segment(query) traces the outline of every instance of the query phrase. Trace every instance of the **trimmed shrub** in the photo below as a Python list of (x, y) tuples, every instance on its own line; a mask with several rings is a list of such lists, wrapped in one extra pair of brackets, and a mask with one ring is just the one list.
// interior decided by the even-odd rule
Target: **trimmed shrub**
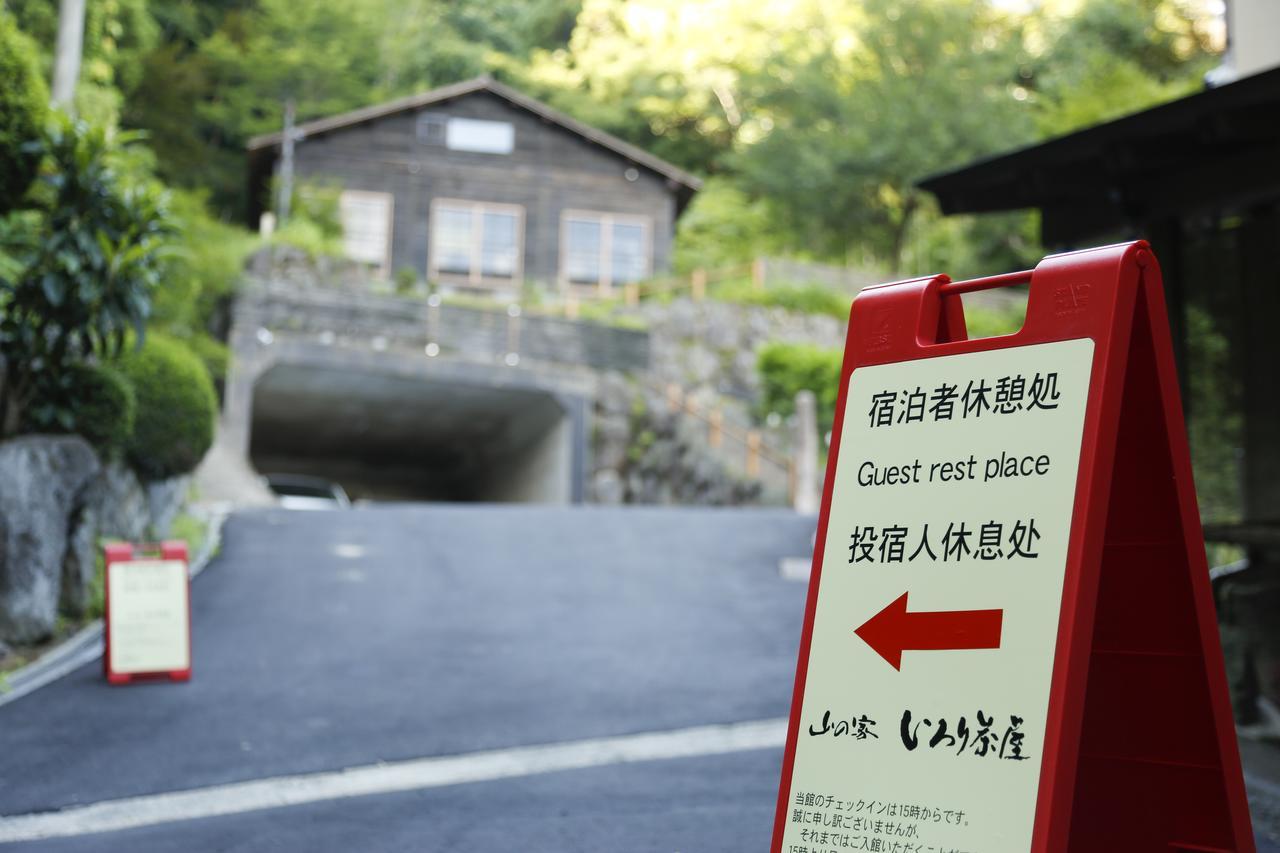
[(73, 383), (77, 390), (75, 409), (75, 431), (100, 450), (114, 453), (124, 449), (132, 437), (136, 418), (136, 397), (133, 387), (120, 371), (108, 365), (90, 365), (82, 364), (73, 369)]
[(191, 351), (199, 358), (206, 368), (215, 384), (220, 383), (224, 380), (229, 365), (230, 353), (227, 346), (209, 335), (197, 334), (184, 340)]
[(12, 16), (0, 9), (0, 91), (0, 215), (18, 205), (35, 177), (39, 164), (39, 151), (30, 144), (39, 141), (48, 112), (49, 94), (40, 70), (35, 43), (19, 30)]
[(133, 435), (126, 450), (130, 464), (144, 480), (165, 479), (192, 471), (197, 466), (212, 443), (217, 409), (214, 388), (208, 371), (197, 355), (177, 339), (154, 333), (148, 335), (142, 348), (128, 351), (119, 359), (119, 367), (133, 385), (137, 401), (137, 411)]
[(118, 370), (106, 365), (95, 365), (81, 362), (71, 365), (59, 375), (42, 374), (30, 403), (23, 413), (23, 432), (78, 433), (103, 453), (116, 453), (124, 449), (132, 435), (136, 412), (136, 398), (131, 384)]
[(831, 429), (837, 399), (842, 357), (841, 349), (827, 350), (810, 345), (775, 342), (765, 345), (758, 355), (757, 368), (762, 380), (761, 407), (764, 413), (775, 412), (785, 416), (794, 412), (794, 401), (796, 393), (802, 390), (812, 391), (816, 396), (818, 425), (821, 432)]

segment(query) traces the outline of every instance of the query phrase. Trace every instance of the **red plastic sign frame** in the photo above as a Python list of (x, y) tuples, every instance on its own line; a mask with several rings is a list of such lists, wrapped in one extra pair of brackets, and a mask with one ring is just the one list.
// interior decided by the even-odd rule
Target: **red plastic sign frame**
[[(137, 545), (126, 543), (111, 543), (104, 547), (105, 566), (104, 585), (104, 641), (103, 668), (106, 679), (110, 684), (120, 685), (143, 681), (165, 680), (183, 682), (191, 680), (191, 638), (190, 582), (186, 575), (188, 564), (188, 550), (186, 542), (175, 540), (161, 542), (158, 548), (153, 545)], [(180, 561), (183, 565), (186, 619), (187, 667), (182, 669), (147, 672), (117, 672), (112, 669), (112, 607), (110, 597), (111, 582), (110, 577), (113, 564), (140, 561), (144, 560), (165, 561)]]
[[(1144, 241), (1045, 257), (1033, 271), (956, 283), (941, 275), (867, 288), (853, 301), (801, 640), (771, 851), (783, 853), (806, 684), (850, 376), (862, 367), (1088, 338), (1094, 348), (1056, 644), (1031, 846), (1032, 853), (1095, 853), (1109, 850), (1218, 853), (1255, 851), (1195, 495), (1159, 265)], [(961, 294), (1023, 283), (1029, 284), (1026, 324), (1015, 334), (970, 340), (966, 335)]]

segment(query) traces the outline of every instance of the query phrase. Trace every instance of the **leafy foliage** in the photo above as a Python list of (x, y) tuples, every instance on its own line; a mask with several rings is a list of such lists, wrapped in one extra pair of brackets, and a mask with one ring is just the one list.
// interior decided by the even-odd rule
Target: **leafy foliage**
[(17, 206), (34, 179), (39, 162), (39, 153), (29, 145), (38, 139), (46, 119), (49, 94), (39, 67), (35, 45), (28, 37), (18, 30), (12, 17), (0, 8), (0, 88), (0, 215)]
[(217, 409), (216, 397), (208, 370), (196, 355), (180, 341), (163, 334), (151, 334), (142, 348), (125, 353), (118, 361), (119, 368), (133, 385), (137, 400), (137, 415), (132, 438), (126, 447), (130, 464), (142, 478), (152, 480), (168, 478), (194, 470), (212, 443)]
[(130, 328), (141, 335), (150, 307), (151, 294), (163, 276), (165, 253), (174, 232), (163, 195), (155, 185), (125, 182), (114, 166), (113, 153), (132, 139), (127, 133), (111, 138), (103, 128), (63, 118), (51, 123), (42, 141), (32, 149), (43, 158), (40, 177), (32, 191), (35, 207), (7, 235), (11, 242), (6, 251), (13, 261), (0, 274), (0, 351), (10, 368), (4, 391), (5, 427), (10, 433), (20, 421), (20, 411), (37, 391), (36, 380), (53, 381), (67, 372), (70, 365), (93, 355), (108, 359), (120, 350)]
[(1057, 135), (1102, 122), (1189, 94), (1201, 86), (1201, 79), (1215, 59), (1204, 17), (1186, 0), (1130, 0), (1121, 4), (1110, 0), (1087, 0), (1076, 14), (1043, 22), (1043, 36), (1050, 47), (1025, 65), (1022, 75), (1035, 110), (1036, 123), (1042, 135)]
[(715, 176), (707, 181), (678, 221), (674, 266), (678, 271), (687, 272), (697, 268), (716, 268), (749, 262), (762, 254), (775, 252), (781, 249), (767, 204), (760, 198), (752, 198), (726, 176)]
[[(136, 91), (145, 58), (157, 45), (161, 32), (151, 8), (156, 5), (145, 0), (103, 0), (85, 4), (81, 74), (74, 100), (77, 114), (95, 123), (115, 125), (124, 101)], [(47, 0), (6, 0), (6, 5), (18, 21), (20, 27), (44, 48), (46, 57), (42, 73), (47, 78), (51, 76), (53, 47), (56, 41), (58, 4)]]
[(746, 278), (715, 286), (711, 292), (715, 298), (724, 301), (780, 308), (797, 313), (826, 315), (844, 321), (848, 319), (852, 297), (830, 287), (819, 284), (787, 284), (771, 285), (765, 290), (756, 289)]
[(123, 449), (132, 437), (136, 414), (136, 398), (131, 384), (119, 371), (109, 366), (80, 363), (59, 374), (42, 376), (37, 385), (37, 395), (24, 412), (23, 431), (53, 433), (74, 433), (82, 436), (101, 451), (111, 454)]
[(773, 342), (760, 349), (757, 361), (757, 368), (761, 378), (762, 390), (760, 408), (763, 413), (774, 412), (786, 416), (794, 413), (795, 395), (802, 390), (810, 390), (816, 395), (818, 428), (822, 434), (831, 429), (837, 400), (842, 354), (839, 350), (828, 350), (806, 344)]
[(1013, 95), (1011, 81), (1017, 65), (1018, 30), (983, 4), (962, 0), (870, 0), (864, 6), (867, 22), (858, 29), (859, 50), (850, 50), (833, 34), (799, 57), (789, 51), (773, 56), (763, 72), (748, 79), (752, 102), (771, 116), (771, 132), (734, 158), (748, 192), (767, 198), (791, 236), (795, 247), (830, 257), (846, 256), (857, 243), (868, 245), (893, 268), (899, 267), (910, 220), (923, 201), (915, 182), (928, 174), (1030, 140), (1029, 118)]
[(206, 194), (185, 190), (172, 192), (170, 206), (176, 228), (174, 249), (168, 263), (163, 284), (155, 292), (150, 323), (178, 337), (194, 339), (207, 332), (219, 331), (220, 318), (238, 286), (245, 259), (259, 243), (258, 237), (244, 229), (211, 216), (205, 202)]
[(226, 344), (206, 334), (195, 334), (184, 340), (190, 349), (199, 359), (205, 367), (216, 387), (220, 387), (224, 381), (230, 361), (230, 351)]
[(1206, 309), (1195, 304), (1188, 306), (1187, 314), (1189, 353), (1189, 395), (1192, 401), (1187, 423), (1188, 435), (1193, 452), (1194, 477), (1202, 516), (1217, 521), (1237, 521), (1242, 507), (1242, 478), (1240, 449), (1243, 444), (1243, 427), (1241, 381), (1231, 362), (1231, 342), (1215, 325), (1212, 316)]

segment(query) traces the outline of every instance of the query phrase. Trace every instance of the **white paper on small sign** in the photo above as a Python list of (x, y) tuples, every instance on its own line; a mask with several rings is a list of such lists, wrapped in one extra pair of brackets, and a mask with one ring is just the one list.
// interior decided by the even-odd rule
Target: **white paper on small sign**
[(182, 560), (138, 560), (112, 563), (108, 574), (108, 588), (110, 643), (110, 667), (113, 672), (126, 674), (182, 671), (190, 668), (188, 589), (187, 566)]
[[(1094, 342), (1080, 339), (858, 368), (850, 375), (781, 851), (816, 853), (853, 849), (1025, 853), (1030, 850)], [(893, 627), (867, 633), (865, 624), (887, 612)], [(905, 616), (888, 607), (907, 593)]]

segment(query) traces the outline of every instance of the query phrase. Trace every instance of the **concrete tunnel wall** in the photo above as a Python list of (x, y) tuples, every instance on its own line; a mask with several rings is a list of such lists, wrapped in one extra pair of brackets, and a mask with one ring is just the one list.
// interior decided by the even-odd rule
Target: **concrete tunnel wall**
[(567, 390), (533, 371), (516, 372), (509, 368), (434, 361), (406, 372), (403, 362), (317, 363), (278, 351), (254, 373), (240, 370), (238, 408), (230, 386), (224, 423), (234, 436), (236, 414), (243, 418), (243, 447), (258, 473), (309, 474), (340, 482), (355, 499), (565, 503), (582, 501), (585, 489), (589, 399), (578, 387)]

